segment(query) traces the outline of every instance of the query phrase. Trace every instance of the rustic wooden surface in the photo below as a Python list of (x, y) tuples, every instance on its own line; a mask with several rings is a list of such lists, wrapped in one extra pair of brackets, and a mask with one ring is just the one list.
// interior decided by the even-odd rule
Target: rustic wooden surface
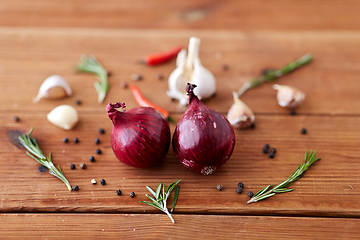
[[(136, 239), (161, 239), (165, 238), (172, 239), (197, 239), (201, 238), (220, 239), (238, 239), (242, 238), (251, 239), (264, 239), (264, 235), (268, 239), (320, 239), (321, 237), (325, 239), (357, 239), (360, 232), (360, 219), (355, 219), (351, 220), (346, 218), (312, 218), (248, 216), (199, 215), (182, 215), (174, 214), (177, 220), (177, 224), (172, 224), (165, 215), (155, 214), (67, 214), (2, 214), (0, 217), (1, 221), (0, 230), (2, 234), (2, 238), (8, 238), (13, 237), (15, 231), (17, 237), (23, 239), (38, 239), (42, 237), (49, 239), (55, 238), (68, 239), (64, 232), (74, 237), (84, 239), (123, 239), (127, 238)], [(44, 222), (52, 222), (52, 228), (43, 228)]]
[[(163, 1), (102, 2), (77, 0), (72, 2), (35, 0), (31, 1), (0, 1), (0, 175), (3, 182), (0, 191), (0, 238), (48, 238), (52, 237), (117, 238), (121, 235), (138, 239), (196, 238), (203, 237), (223, 239), (246, 238), (271, 238), (356, 239), (359, 234), (360, 171), (358, 146), (360, 142), (360, 84), (358, 80), (360, 61), (359, 3), (355, 1), (328, 1), (327, 5), (316, 1), (210, 1), (178, 1), (164, 7)], [(111, 122), (106, 115), (105, 108), (107, 102), (124, 101), (130, 109), (137, 105), (129, 89), (122, 89), (119, 82), (131, 83), (130, 76), (135, 73), (143, 74), (144, 79), (135, 83), (148, 99), (170, 111), (176, 121), (185, 110), (166, 96), (167, 78), (176, 65), (174, 61), (152, 68), (137, 63), (144, 55), (168, 49), (179, 44), (186, 46), (191, 35), (202, 38), (200, 54), (203, 65), (214, 73), (218, 84), (216, 97), (204, 102), (225, 115), (232, 103), (231, 91), (236, 90), (245, 82), (267, 68), (278, 68), (308, 52), (313, 54), (314, 62), (278, 80), (277, 83), (295, 86), (306, 92), (306, 100), (294, 116), (289, 116), (289, 111), (278, 106), (272, 84), (265, 84), (244, 94), (242, 98), (256, 113), (256, 129), (236, 130), (236, 147), (230, 160), (213, 175), (205, 177), (184, 168), (176, 159), (171, 148), (163, 163), (156, 167), (148, 169), (131, 168), (119, 162), (113, 154), (110, 144)], [(33, 135), (38, 141), (45, 154), (52, 152), (54, 163), (60, 165), (71, 184), (79, 184), (80, 192), (69, 192), (63, 183), (46, 172), (39, 171), (40, 165), (26, 155), (25, 151), (12, 143), (17, 132), (28, 132), (31, 127), (35, 128)], [(280, 194), (255, 204), (246, 205), (248, 191), (257, 191), (269, 184), (276, 184), (286, 179), (303, 161), (305, 149), (316, 149), (321, 160), (313, 165), (302, 179), (292, 184), (293, 192)], [(180, 193), (174, 216), (176, 224), (172, 224), (166, 215), (139, 202), (146, 199), (146, 185), (155, 187), (161, 182), (170, 183), (182, 178)], [(83, 53), (94, 54), (112, 74), (109, 80), (112, 86), (103, 104), (98, 104), (92, 75), (75, 73), (73, 67)], [(32, 102), (43, 79), (54, 74), (62, 75), (69, 81), (74, 93), (71, 97), (54, 101), (44, 99), (36, 104)], [(49, 111), (60, 104), (70, 104), (78, 110), (81, 122), (72, 130), (66, 131), (56, 127), (47, 121), (46, 116)], [(266, 142), (277, 149), (276, 158), (270, 159), (262, 152), (262, 147)], [(244, 191), (240, 196), (235, 190), (239, 180), (245, 183)], [(106, 180), (106, 186), (90, 184), (92, 178)], [(220, 192), (215, 189), (218, 184), (224, 184), (224, 190)], [(308, 129), (308, 135), (299, 134), (302, 127)], [(157, 73), (164, 74), (164, 81), (157, 80)], [(97, 133), (100, 126), (107, 132), (103, 135)], [(80, 169), (81, 162), (87, 163), (87, 170)], [(68, 137), (71, 141), (66, 144), (62, 142), (62, 137)], [(88, 159), (93, 154), (97, 160), (92, 164)], [(122, 197), (115, 194), (116, 188), (123, 191)], [(104, 154), (96, 155), (95, 148), (100, 148)], [(128, 196), (132, 190), (136, 193), (135, 199)], [(76, 164), (76, 170), (69, 169), (70, 163)], [(101, 139), (100, 145), (95, 145), (94, 138)], [(223, 63), (230, 67), (226, 72), (222, 68)], [(15, 115), (21, 118), (19, 122), (12, 121)], [(74, 136), (81, 141), (77, 144), (73, 143)], [(74, 105), (77, 99), (82, 101), (82, 105)], [(222, 54), (222, 59), (215, 59), (218, 53)], [(170, 124), (173, 133), (176, 124)]]

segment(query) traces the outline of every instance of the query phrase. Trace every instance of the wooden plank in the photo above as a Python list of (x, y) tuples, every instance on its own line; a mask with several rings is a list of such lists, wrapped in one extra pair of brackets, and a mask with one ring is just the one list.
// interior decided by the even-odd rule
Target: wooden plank
[[(211, 176), (203, 176), (184, 168), (176, 159), (171, 148), (163, 163), (157, 167), (146, 169), (140, 169), (129, 167), (119, 162), (114, 156), (109, 141), (112, 124), (105, 113), (81, 113), (79, 125), (71, 131), (65, 131), (54, 126), (46, 120), (46, 113), (30, 111), (19, 114), (20, 122), (12, 122), (12, 113), (1, 113), (0, 118), (0, 175), (5, 182), (0, 190), (0, 212), (82, 212), (141, 213), (148, 212), (155, 213), (159, 211), (138, 202), (146, 199), (146, 185), (155, 188), (159, 182), (170, 183), (182, 178), (180, 195), (176, 211), (178, 213), (274, 215), (321, 216), (360, 216), (358, 205), (360, 198), (359, 157), (358, 144), (360, 140), (359, 116), (305, 116), (259, 115), (256, 120), (256, 128), (243, 131), (236, 131), (236, 145), (232, 158)], [(45, 153), (53, 152), (53, 162), (60, 165), (71, 183), (79, 185), (80, 192), (68, 192), (64, 184), (46, 172), (38, 172), (39, 164), (27, 156), (24, 151), (11, 144), (7, 136), (8, 130), (19, 130), (28, 131), (31, 126), (35, 127), (34, 135)], [(305, 149), (316, 149), (322, 159), (309, 169), (305, 176), (293, 184), (294, 192), (277, 195), (261, 202), (248, 205), (247, 191), (255, 192), (269, 184), (277, 184), (286, 179), (303, 161)], [(275, 158), (270, 160), (261, 150), (265, 142), (278, 149)], [(244, 192), (240, 195), (236, 193), (236, 185), (240, 180), (245, 184)], [(108, 182), (105, 186), (90, 184), (93, 177), (98, 181), (103, 178)], [(95, 148), (101, 148), (103, 155), (94, 155)], [(101, 136), (98, 132), (99, 127), (106, 129), (106, 134)], [(308, 129), (308, 134), (302, 135), (299, 130), (304, 127)], [(88, 159), (90, 155), (96, 156), (96, 162), (90, 163)], [(122, 189), (123, 195), (118, 197), (115, 193), (116, 189)], [(219, 184), (224, 185), (224, 190), (220, 192), (215, 188)], [(62, 142), (62, 137), (69, 137), (70, 143), (66, 144)], [(84, 161), (88, 167), (84, 170), (78, 166)], [(75, 163), (77, 168), (73, 171), (69, 167), (69, 163)], [(78, 137), (80, 141), (77, 145), (72, 142), (73, 137)], [(133, 190), (137, 196), (131, 199), (128, 195)], [(100, 138), (101, 144), (95, 145), (94, 138)], [(175, 120), (179, 119), (181, 115), (174, 115)], [(176, 125), (171, 124), (172, 132)]]
[(212, 215), (183, 215), (175, 214), (176, 223), (172, 224), (165, 214), (156, 214), (152, 215), (146, 214), (137, 215), (131, 214), (0, 214), (1, 223), (0, 230), (3, 239), (17, 238), (26, 239), (47, 239), (51, 238), (64, 239), (74, 238), (91, 239), (127, 238), (138, 239), (197, 239), (201, 238), (220, 239), (237, 239), (241, 238), (262, 239), (344, 239), (358, 239), (360, 232), (360, 220), (343, 218), (318, 218), (272, 217), (234, 216)]
[(2, 0), (0, 4), (0, 22), (2, 26), (27, 26), (62, 27), (87, 27), (110, 28), (139, 28), (144, 29), (148, 28), (185, 29), (193, 28), (218, 29), (234, 29), (251, 30), (255, 29), (276, 30), (359, 30), (360, 23), (358, 18), (359, 2), (354, 0), (348, 0), (345, 5), (342, 0), (329, 0), (326, 5), (319, 1), (305, 0), (301, 1), (289, 0), (276, 0), (270, 1), (255, 0), (250, 2), (233, 0), (224, 1), (204, 0), (192, 1), (188, 0), (171, 2), (161, 0), (145, 1), (147, 0), (123, 1), (109, 0), (105, 3), (93, 0), (80, 0), (68, 1), (54, 0), (50, 1), (44, 0), (34, 0), (30, 2), (25, 0), (14, 0), (10, 1)]
[[(274, 32), (204, 31), (187, 31), (155, 30), (147, 31), (125, 30), (15, 28), (0, 28), (0, 110), (16, 113), (25, 110), (48, 112), (58, 104), (74, 104), (76, 99), (81, 99), (84, 103), (79, 110), (89, 112), (104, 112), (106, 102), (124, 101), (130, 107), (135, 107), (136, 103), (130, 91), (119, 87), (122, 81), (131, 82), (130, 76), (135, 73), (141, 73), (145, 79), (136, 83), (148, 99), (170, 111), (180, 113), (184, 111), (176, 101), (172, 102), (166, 94), (168, 87), (167, 78), (175, 67), (175, 61), (156, 67), (147, 67), (135, 63), (146, 54), (166, 50), (180, 43), (187, 47), (189, 36), (196, 35), (202, 39), (200, 53), (203, 65), (213, 72), (217, 80), (217, 96), (205, 102), (207, 105), (225, 114), (232, 104), (231, 92), (240, 88), (246, 81), (259, 74), (265, 68), (273, 67), (277, 68), (308, 52), (314, 54), (314, 62), (300, 70), (282, 78), (278, 83), (297, 87), (305, 92), (307, 96), (303, 106), (296, 111), (301, 114), (358, 115), (360, 107), (359, 88), (360, 88), (358, 79), (360, 58), (359, 46), (360, 36), (359, 32)], [(84, 74), (75, 74), (72, 66), (77, 63), (83, 53), (94, 53), (105, 66), (113, 72), (110, 80), (112, 87), (104, 104), (97, 104), (95, 90), (93, 84), (95, 77)], [(288, 114), (288, 110), (279, 107), (276, 100), (276, 93), (271, 84), (265, 84), (244, 94), (242, 98), (257, 114)], [(74, 91), (73, 97), (57, 101), (43, 100), (34, 105), (31, 101), (36, 95), (40, 85), (49, 75), (60, 74), (68, 80)], [(160, 81), (155, 77), (159, 72), (164, 74), (166, 80)], [(216, 60), (215, 55), (219, 52), (223, 54), (222, 60)], [(229, 71), (222, 70), (222, 63), (228, 63)]]

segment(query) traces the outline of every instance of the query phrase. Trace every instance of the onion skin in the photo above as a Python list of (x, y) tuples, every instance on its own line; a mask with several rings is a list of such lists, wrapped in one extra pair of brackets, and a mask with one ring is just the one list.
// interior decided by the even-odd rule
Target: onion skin
[(169, 149), (170, 143), (170, 130), (169, 123), (161, 113), (155, 109), (150, 107), (138, 107), (122, 112), (115, 109), (118, 108), (125, 108), (125, 104), (119, 103), (112, 104), (110, 102), (106, 107), (109, 118), (113, 121), (113, 128), (111, 134), (111, 143), (114, 154), (120, 161), (130, 166), (141, 168), (151, 167), (160, 164), (165, 157)]
[(189, 97), (189, 104), (188, 108), (179, 121), (176, 127), (172, 141), (174, 153), (176, 157), (185, 167), (197, 172), (207, 175), (212, 174), (215, 170), (223, 165), (231, 157), (235, 144), (235, 134), (233, 128), (227, 119), (222, 115), (216, 111), (208, 107), (204, 104), (194, 95), (193, 91), (194, 85), (188, 84), (187, 89)]

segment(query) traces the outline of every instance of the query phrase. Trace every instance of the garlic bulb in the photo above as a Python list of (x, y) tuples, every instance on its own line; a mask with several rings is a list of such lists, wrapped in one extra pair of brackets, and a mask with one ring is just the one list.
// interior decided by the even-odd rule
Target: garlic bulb
[(301, 105), (305, 98), (305, 93), (294, 87), (290, 86), (274, 84), (273, 88), (277, 90), (278, 90), (277, 95), (278, 104), (283, 107), (290, 108), (288, 109), (293, 109), (298, 107)]
[(216, 88), (216, 82), (214, 77), (210, 71), (203, 67), (198, 56), (200, 44), (200, 39), (195, 37), (191, 37), (189, 43), (189, 51), (187, 57), (185, 48), (179, 52), (176, 63), (177, 67), (170, 75), (168, 81), (169, 87), (169, 91), (167, 91), (167, 95), (172, 98), (179, 100), (181, 105), (187, 105), (188, 99), (186, 91), (186, 87), (187, 83), (195, 84), (198, 87), (194, 90), (194, 94), (198, 96), (199, 99), (206, 99), (211, 97), (214, 95)]
[(49, 77), (41, 84), (38, 94), (33, 100), (33, 102), (37, 102), (42, 98), (55, 99), (59, 99), (67, 96), (71, 96), (72, 92), (72, 91), (69, 85), (63, 77), (58, 75), (53, 75)]
[(234, 103), (233, 104), (229, 110), (227, 114), (227, 118), (232, 126), (235, 128), (242, 129), (252, 126), (250, 125), (255, 121), (255, 117), (253, 112), (245, 103), (240, 100), (237, 93), (233, 92)]
[(77, 124), (79, 119), (78, 116), (77, 111), (72, 106), (68, 105), (60, 105), (52, 110), (52, 111), (48, 113), (47, 118), (50, 122), (57, 126), (66, 130), (70, 130), (71, 129)]

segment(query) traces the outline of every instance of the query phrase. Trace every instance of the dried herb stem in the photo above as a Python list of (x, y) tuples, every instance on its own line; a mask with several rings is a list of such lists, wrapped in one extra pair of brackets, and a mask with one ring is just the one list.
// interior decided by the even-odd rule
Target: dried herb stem
[(84, 55), (81, 58), (81, 60), (78, 64), (76, 70), (82, 72), (92, 73), (97, 75), (99, 81), (94, 82), (94, 86), (98, 94), (98, 103), (102, 103), (110, 87), (109, 83), (108, 82), (108, 73), (105, 69), (96, 58), (95, 56), (90, 56)]
[(153, 202), (145, 201), (139, 201), (146, 204), (147, 204), (160, 210), (167, 214), (170, 219), (174, 224), (175, 222), (172, 216), (167, 207), (167, 200), (171, 193), (173, 189), (177, 186), (177, 188), (174, 195), (171, 211), (172, 212), (176, 204), (178, 197), (179, 192), (179, 188), (178, 184), (181, 180), (182, 179), (170, 184), (165, 191), (165, 182), (164, 184), (160, 183), (157, 188), (156, 192), (148, 186), (146, 186), (146, 187), (152, 195), (152, 196), (146, 194), (146, 198), (147, 197)]
[(295, 181), (299, 179), (305, 172), (315, 161), (320, 160), (320, 158), (316, 158), (316, 150), (314, 153), (311, 149), (310, 155), (306, 150), (305, 155), (305, 162), (298, 167), (295, 172), (291, 174), (288, 178), (288, 179), (277, 185), (274, 188), (270, 189), (273, 185), (269, 185), (264, 188), (258, 192), (247, 202), (248, 204), (260, 201), (261, 200), (265, 199), (274, 195), (277, 193), (283, 193), (291, 191), (293, 191), (293, 189), (289, 189), (290, 184)]
[(271, 81), (280, 77), (304, 65), (308, 63), (312, 60), (312, 56), (309, 52), (307, 54), (298, 59), (294, 61), (289, 63), (280, 69), (278, 70), (269, 70), (259, 77), (253, 79), (245, 83), (237, 92), (237, 93), (239, 97), (246, 91), (252, 88), (259, 86), (261, 83)]
[(32, 127), (28, 135), (24, 134), (23, 133), (23, 137), (19, 136), (19, 140), (21, 144), (21, 145), (25, 147), (27, 151), (26, 153), (32, 158), (45, 167), (49, 169), (49, 173), (54, 176), (58, 178), (65, 183), (69, 191), (72, 191), (72, 188), (69, 182), (64, 175), (60, 167), (60, 165), (58, 165), (58, 170), (54, 165), (52, 161), (51, 154), (52, 153), (49, 153), (49, 157), (46, 157), (40, 148), (35, 139), (36, 138), (31, 138), (31, 135), (33, 131)]

